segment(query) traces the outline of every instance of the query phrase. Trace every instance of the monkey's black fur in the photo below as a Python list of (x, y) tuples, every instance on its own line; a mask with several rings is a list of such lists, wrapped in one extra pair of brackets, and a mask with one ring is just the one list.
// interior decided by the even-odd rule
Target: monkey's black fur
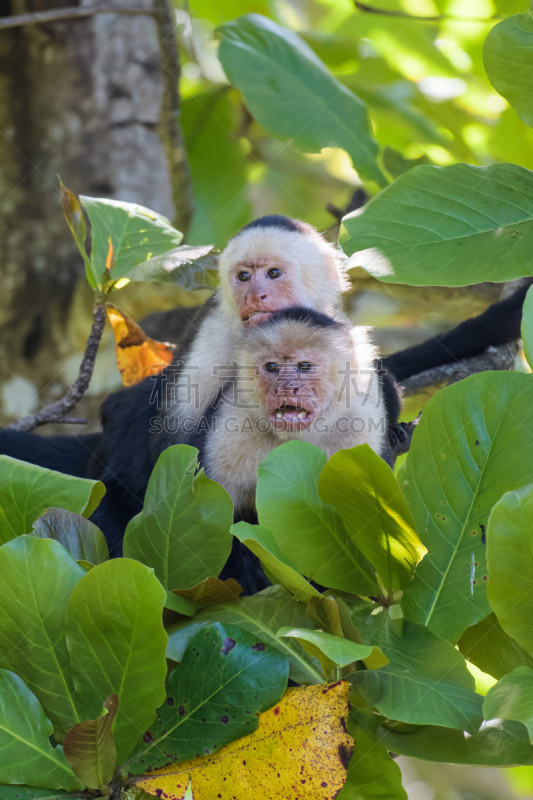
[[(104, 532), (113, 556), (121, 555), (122, 541), (127, 522), (141, 510), (148, 481), (160, 451), (173, 442), (168, 435), (150, 432), (154, 417), (158, 416), (158, 405), (164, 397), (165, 384), (171, 372), (179, 372), (179, 362), (156, 377), (146, 379), (135, 386), (117, 391), (106, 399), (101, 410), (103, 433), (78, 436), (45, 437), (6, 430), (0, 431), (0, 453), (69, 474), (103, 480), (107, 489), (106, 496), (91, 518)], [(519, 339), (523, 302), (532, 279), (508, 298), (493, 305), (482, 314), (465, 321), (452, 330), (428, 340), (422, 344), (384, 358), (376, 365), (382, 380), (382, 394), (386, 407), (392, 441), (396, 435), (398, 418), (401, 407), (397, 382), (428, 369), (480, 354), (486, 348)], [(254, 555), (236, 541), (222, 577), (238, 577), (248, 594), (268, 585)], [(272, 323), (282, 318), (303, 320), (320, 327), (338, 326), (337, 322), (324, 315), (309, 309), (293, 308), (277, 312), (271, 317)], [(199, 314), (180, 344), (179, 359), (185, 361), (200, 322), (218, 300), (213, 296)], [(284, 219), (274, 215), (247, 226), (283, 227), (293, 230)], [(187, 442), (203, 450), (203, 436), (194, 434)], [(205, 412), (208, 419), (213, 413), (212, 407)]]

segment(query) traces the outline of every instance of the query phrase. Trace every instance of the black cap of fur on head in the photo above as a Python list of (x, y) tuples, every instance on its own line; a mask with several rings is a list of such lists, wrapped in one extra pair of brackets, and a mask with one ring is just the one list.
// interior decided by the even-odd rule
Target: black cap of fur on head
[(240, 232), (256, 228), (266, 228), (270, 227), (275, 228), (282, 229), (306, 235), (311, 234), (316, 235), (316, 231), (308, 224), (288, 217), (283, 215), (275, 214), (261, 217), (253, 221), (242, 228)]
[(328, 328), (332, 327), (339, 328), (343, 327), (342, 323), (336, 321), (326, 315), (309, 308), (299, 306), (295, 306), (279, 310), (273, 313), (271, 317), (266, 324), (271, 324), (282, 321), (289, 320), (293, 320), (297, 322), (307, 323), (315, 327), (322, 328)]

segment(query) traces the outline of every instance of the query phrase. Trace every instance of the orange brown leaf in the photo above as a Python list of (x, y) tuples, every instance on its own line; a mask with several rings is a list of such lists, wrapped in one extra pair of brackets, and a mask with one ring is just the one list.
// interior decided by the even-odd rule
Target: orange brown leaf
[(116, 346), (117, 364), (125, 386), (130, 386), (151, 375), (158, 374), (173, 361), (175, 349), (173, 345), (157, 341), (147, 337), (140, 327), (128, 316), (109, 303), (106, 307), (109, 320), (113, 328)]
[(202, 608), (206, 608), (224, 602), (235, 600), (242, 594), (243, 588), (235, 579), (231, 578), (224, 581), (211, 576), (189, 589), (181, 590), (173, 590), (173, 594), (178, 595), (195, 603)]
[(348, 765), (355, 743), (345, 727), (349, 711), (348, 693), (349, 684), (343, 680), (331, 684), (288, 689), (281, 701), (273, 708), (259, 715), (259, 726), (255, 732), (221, 748), (218, 753), (193, 759), (149, 773), (137, 780), (137, 787), (164, 800), (183, 800), (191, 778), (194, 800), (231, 800), (276, 800), (293, 797), (303, 800), (333, 800), (345, 782)]

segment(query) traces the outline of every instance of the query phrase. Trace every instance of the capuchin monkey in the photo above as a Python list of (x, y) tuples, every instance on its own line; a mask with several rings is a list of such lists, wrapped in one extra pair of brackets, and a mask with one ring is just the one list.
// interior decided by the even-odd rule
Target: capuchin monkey
[[(82, 441), (81, 447), (87, 454), (86, 477), (97, 478), (105, 482), (107, 494), (91, 519), (104, 530), (112, 554), (119, 555), (126, 523), (141, 510), (150, 474), (160, 453), (170, 445), (188, 442), (206, 416), (221, 388), (227, 381), (227, 368), (236, 358), (243, 334), (260, 331), (276, 312), (299, 306), (326, 316), (341, 326), (350, 325), (341, 308), (341, 296), (347, 286), (342, 254), (309, 225), (277, 215), (262, 218), (244, 227), (228, 244), (219, 259), (220, 287), (191, 322), (188, 335), (181, 340), (176, 362), (157, 376), (150, 377), (134, 386), (117, 391), (104, 401), (101, 411), (103, 433), (91, 443)], [(426, 369), (478, 354), (490, 346), (520, 338), (521, 311), (526, 287), (479, 316), (460, 325), (452, 331), (384, 360), (381, 385), (389, 434), (394, 439), (400, 407), (399, 396), (390, 372), (400, 381)], [(59, 450), (52, 444), (40, 445), (32, 462), (53, 469), (70, 468), (66, 460), (58, 457)], [(360, 363), (367, 363), (371, 352), (364, 335), (355, 331), (351, 346), (361, 350)], [(5, 431), (0, 436), (0, 452), (4, 452), (2, 441), (10, 448), (9, 454), (18, 458), (14, 432)], [(71, 437), (76, 453), (72, 469), (83, 470), (83, 456), (78, 444), (83, 437)], [(384, 443), (375, 443), (375, 450), (387, 458)], [(25, 459), (29, 443), (25, 441), (20, 451)], [(361, 440), (370, 442), (368, 430)], [(377, 367), (369, 366), (370, 371), (377, 374)], [(34, 434), (16, 434), (38, 438)]]
[(258, 466), (270, 451), (286, 441), (297, 439), (322, 447), (328, 457), (340, 450), (367, 443), (386, 460), (390, 462), (389, 419), (382, 389), (383, 378), (377, 372), (374, 364), (375, 352), (368, 340), (366, 328), (356, 328), (309, 309), (294, 307), (274, 313), (267, 322), (244, 333), (234, 355), (238, 366), (209, 409), (202, 431), (188, 441), (200, 450), (200, 462), (208, 476), (223, 485), (231, 496), (234, 504), (236, 519), (252, 519), (255, 515), (255, 493)]

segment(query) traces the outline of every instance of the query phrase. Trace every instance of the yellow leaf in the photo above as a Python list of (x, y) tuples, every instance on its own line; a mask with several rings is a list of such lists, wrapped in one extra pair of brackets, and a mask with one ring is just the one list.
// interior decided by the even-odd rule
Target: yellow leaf
[(110, 235), (109, 238), (109, 245), (108, 252), (106, 258), (106, 263), (105, 268), (110, 272), (112, 271), (114, 264), (115, 258), (113, 245), (112, 240)]
[(116, 346), (117, 364), (125, 386), (130, 386), (151, 375), (156, 375), (172, 362), (174, 355), (174, 349), (173, 345), (156, 341), (146, 336), (138, 324), (117, 308), (107, 303), (107, 314), (114, 331)]
[(183, 800), (190, 779), (195, 800), (253, 800), (285, 800), (293, 797), (302, 800), (333, 800), (345, 782), (348, 763), (353, 751), (354, 741), (345, 728), (349, 707), (348, 696), (349, 684), (343, 680), (330, 684), (288, 689), (277, 706), (259, 715), (259, 726), (255, 732), (222, 748), (215, 754), (192, 759), (151, 772), (137, 780), (137, 787), (164, 800)]

